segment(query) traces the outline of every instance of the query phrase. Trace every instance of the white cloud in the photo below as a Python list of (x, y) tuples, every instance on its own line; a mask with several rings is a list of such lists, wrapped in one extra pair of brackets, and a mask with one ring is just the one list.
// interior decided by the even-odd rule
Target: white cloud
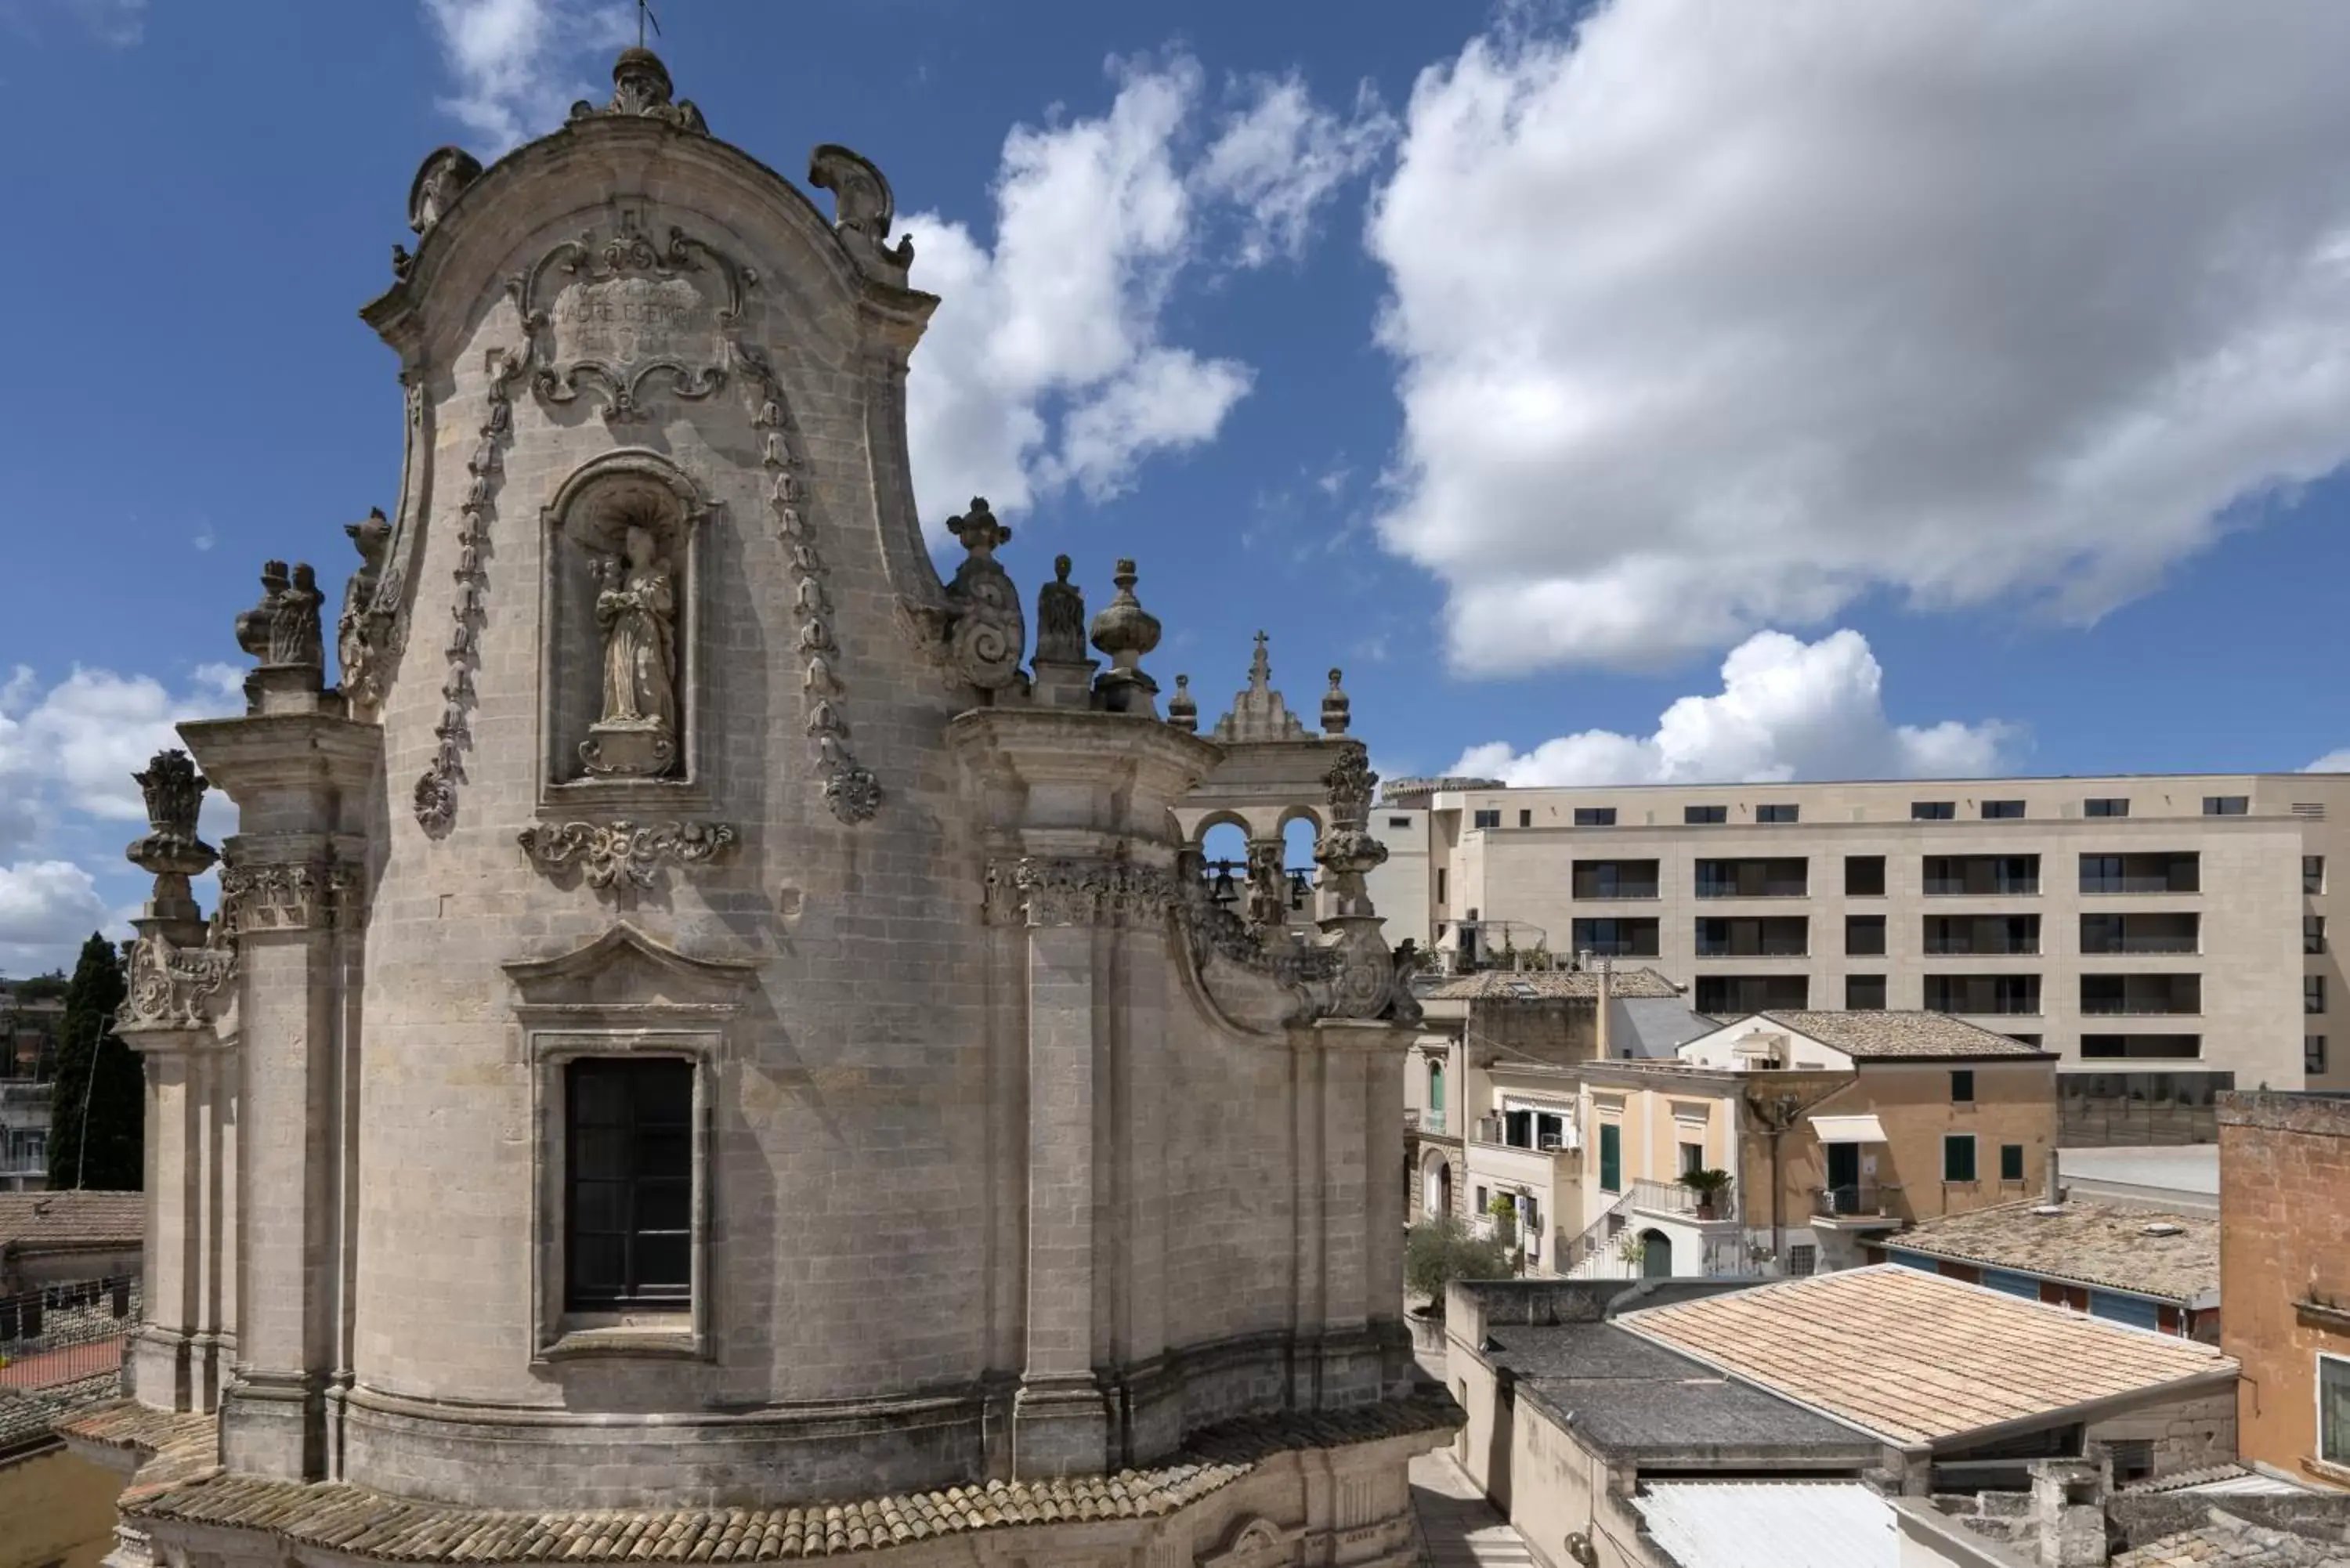
[(0, 953), (20, 967), (46, 967), (55, 957), (112, 922), (111, 916), (88, 871), (66, 860), (43, 860), (0, 866)]
[(2301, 771), (2306, 773), (2350, 773), (2350, 748), (2342, 748), (2328, 753), (2314, 761)]
[(200, 553), (212, 551), (217, 542), (217, 536), (212, 525), (208, 523), (201, 525), (192, 540), (192, 547)]
[(1449, 585), (1449, 653), (1461, 670), (1490, 673), (1571, 661), (1646, 662), (1732, 643), (1763, 624), (1815, 624), (1871, 589), (1890, 588), (1924, 608), (1991, 604), (2087, 619), (2140, 592), (2219, 533), (2233, 504), (2287, 496), (2350, 456), (2350, 116), (2337, 62), (2350, 57), (2350, 5), (2217, 7), (2178, 0), (2113, 5), (1823, 1), (1612, 0), (1563, 36), (1528, 29), (1522, 8), (1416, 84), (1394, 176), (1376, 198), (1367, 239), (1393, 289), (1378, 336), (1399, 362), (1405, 425), (1383, 537)]
[[(1209, 256), (1220, 226), (1237, 223), (1242, 264), (1303, 251), (1315, 213), (1361, 169), (1375, 99), (1347, 122), (1318, 108), (1295, 77), (1248, 88), (1207, 152), (1194, 156), (1203, 78), (1197, 62), (1178, 54), (1156, 65), (1110, 60), (1118, 92), (1105, 115), (1014, 127), (1006, 138), (994, 185), (993, 248), (965, 225), (928, 212), (905, 220), (918, 250), (914, 282), (942, 299), (911, 367), (908, 415), (915, 491), (934, 521), (982, 493), (1003, 514), (1071, 485), (1097, 501), (1122, 493), (1146, 458), (1209, 442), (1253, 380), (1247, 364), (1165, 341), (1165, 309), (1180, 274)], [(1284, 172), (1265, 166), (1285, 153), (1294, 162)]]
[(1923, 728), (1889, 723), (1882, 704), (1883, 671), (1862, 634), (1844, 628), (1808, 644), (1777, 630), (1756, 633), (1730, 652), (1721, 667), (1721, 691), (1712, 695), (1681, 697), (1663, 711), (1655, 732), (1642, 737), (1594, 730), (1551, 739), (1521, 754), (1501, 741), (1469, 748), (1447, 773), (1497, 778), (1514, 785), (1612, 784), (1851, 778), (1981, 776), (2000, 772), (2019, 738), (2016, 730), (1998, 721), (1970, 724), (1949, 721)]
[(484, 151), (494, 155), (560, 124), (571, 103), (593, 91), (579, 68), (582, 56), (634, 39), (633, 8), (613, 0), (424, 0), (424, 11), (458, 86), (454, 93), (439, 100), (439, 106), (484, 140)]
[(87, 28), (101, 42), (115, 47), (133, 47), (143, 41), (147, 0), (74, 0), (74, 8)]
[(1369, 83), (1360, 84), (1352, 117), (1345, 119), (1315, 103), (1303, 78), (1294, 71), (1285, 77), (1255, 77), (1239, 88), (1246, 106), (1229, 117), (1193, 175), (1196, 190), (1234, 202), (1243, 213), (1244, 230), (1237, 258), (1243, 266), (1256, 267), (1277, 258), (1302, 259), (1315, 216), (1342, 186), (1369, 171), (1393, 141), (1398, 128)]

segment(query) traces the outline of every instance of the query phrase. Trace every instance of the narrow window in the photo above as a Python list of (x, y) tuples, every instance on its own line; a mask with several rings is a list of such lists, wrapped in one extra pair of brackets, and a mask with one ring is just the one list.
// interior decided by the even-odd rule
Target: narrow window
[(2302, 876), (2304, 894), (2316, 895), (2324, 892), (2324, 856), (2306, 856), (2302, 857)]
[(1953, 1104), (1966, 1105), (1974, 1103), (1975, 1094), (1974, 1073), (1969, 1068), (1950, 1071), (1950, 1096)]
[(1679, 1174), (1686, 1175), (1704, 1169), (1704, 1151), (1701, 1144), (1685, 1141), (1678, 1143)]
[(2304, 1035), (2304, 1069), (2306, 1075), (2320, 1075), (2327, 1073), (2327, 1036), (2322, 1033)]
[(692, 1066), (682, 1059), (597, 1059), (579, 1060), (567, 1066), (567, 1305), (574, 1310), (686, 1310), (691, 1288), (691, 1231)]
[(2002, 1144), (2000, 1153), (2000, 1176), (2002, 1182), (2022, 1182), (2024, 1179), (2024, 1146), (2018, 1144)]
[(2308, 954), (2322, 954), (2326, 951), (2325, 934), (2325, 918), (2321, 915), (2304, 915), (2303, 919), (2303, 936), (2304, 952)]
[(1976, 1140), (1972, 1135), (1946, 1135), (1944, 1139), (1943, 1160), (1943, 1179), (1945, 1182), (1970, 1183), (1976, 1180)]
[(1533, 816), (1532, 810), (1528, 808), (1521, 808), (1518, 814), (1518, 826), (1522, 828), (1531, 827)]
[(2318, 1395), (2319, 1458), (2334, 1464), (2350, 1463), (2350, 1361), (2322, 1354), (2317, 1356)]
[(1619, 1124), (1603, 1122), (1599, 1127), (1599, 1185), (1603, 1191), (1617, 1192), (1621, 1191), (1621, 1129)]
[(2304, 1013), (2309, 1014), (2323, 1014), (2326, 1010), (2325, 977), (2322, 974), (2304, 975)]
[(1447, 902), (1447, 868), (1440, 867), (1436, 869), (1435, 901), (1439, 906)]

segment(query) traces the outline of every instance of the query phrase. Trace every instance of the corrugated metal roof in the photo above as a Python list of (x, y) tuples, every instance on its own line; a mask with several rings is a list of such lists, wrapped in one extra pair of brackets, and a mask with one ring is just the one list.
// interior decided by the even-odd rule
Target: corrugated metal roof
[(1858, 1482), (1660, 1481), (1648, 1483), (1631, 1501), (1643, 1516), (1651, 1535), (1681, 1568), (1816, 1568), (1831, 1563), (1840, 1568), (1895, 1568), (1899, 1541), (1893, 1511), (1880, 1496)]

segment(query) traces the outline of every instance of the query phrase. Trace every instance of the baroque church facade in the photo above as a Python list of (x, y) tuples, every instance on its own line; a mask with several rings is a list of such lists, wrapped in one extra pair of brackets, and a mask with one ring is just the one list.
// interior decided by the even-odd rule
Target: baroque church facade
[[(951, 524), (963, 558), (943, 581), (927, 550), (908, 480), (903, 379), (930, 313), (880, 171), (844, 147), (818, 147), (807, 175), (833, 213), (710, 130), (649, 51), (620, 56), (612, 97), (488, 167), (444, 148), (420, 169), (392, 286), (362, 313), (400, 357), (407, 452), (397, 509), (347, 529), (359, 558), (337, 605), (308, 566), (271, 562), (235, 636), (254, 661), (243, 716), (192, 722), (143, 775), (151, 826), (130, 856), (154, 877), (120, 1026), (149, 1079), (146, 1301), (125, 1399), (69, 1425), (73, 1446), (131, 1471), (114, 1563), (192, 1568), (350, 1563), (739, 1561), (858, 1552), (889, 1559), (1149, 1566), (1403, 1563), (1412, 1554), (1406, 1459), (1449, 1439), (1458, 1411), (1416, 1385), (1401, 1315), (1401, 1061), (1418, 1010), (1365, 890), (1373, 783), (1335, 672), (1314, 733), (1256, 677), (1208, 736), (1186, 688), (1166, 704), (1142, 662), (1160, 636), (1128, 561), (1090, 618), (1066, 557), (1030, 598), (996, 558), (1012, 534), (978, 501)], [(1250, 827), (1246, 898), (1218, 897), (1201, 873), (1198, 834), (1222, 820)], [(1300, 918), (1271, 843), (1299, 815), (1315, 826), (1319, 881)], [(195, 833), (208, 787), (236, 804), (240, 830), (216, 851)], [(190, 883), (218, 863), (220, 907), (204, 917)]]

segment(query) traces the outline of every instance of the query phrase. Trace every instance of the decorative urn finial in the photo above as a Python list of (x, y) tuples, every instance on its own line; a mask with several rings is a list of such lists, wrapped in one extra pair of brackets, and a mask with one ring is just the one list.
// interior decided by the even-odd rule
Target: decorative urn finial
[(1333, 736), (1345, 735), (1350, 724), (1350, 700), (1342, 686), (1342, 670), (1334, 667), (1329, 672), (1329, 686), (1321, 701), (1321, 725), (1325, 733)]
[(1176, 679), (1176, 691), (1169, 704), (1168, 722), (1171, 726), (1188, 732), (1196, 732), (1198, 722), (1197, 702), (1189, 691), (1189, 674), (1179, 674)]
[(674, 84), (663, 62), (650, 49), (639, 45), (623, 48), (616, 58), (612, 75), (614, 92), (609, 103), (599, 109), (585, 99), (574, 103), (568, 118), (574, 122), (599, 116), (649, 118), (663, 120), (686, 130), (706, 134), (707, 126), (699, 109), (689, 100), (673, 99)]
[(1092, 620), (1090, 639), (1093, 647), (1110, 659), (1112, 668), (1097, 678), (1096, 688), (1110, 711), (1152, 711), (1157, 685), (1139, 666), (1140, 658), (1156, 648), (1161, 636), (1161, 623), (1141, 607), (1132, 589), (1139, 579), (1134, 560), (1119, 559), (1113, 578), (1118, 590), (1111, 603)]

